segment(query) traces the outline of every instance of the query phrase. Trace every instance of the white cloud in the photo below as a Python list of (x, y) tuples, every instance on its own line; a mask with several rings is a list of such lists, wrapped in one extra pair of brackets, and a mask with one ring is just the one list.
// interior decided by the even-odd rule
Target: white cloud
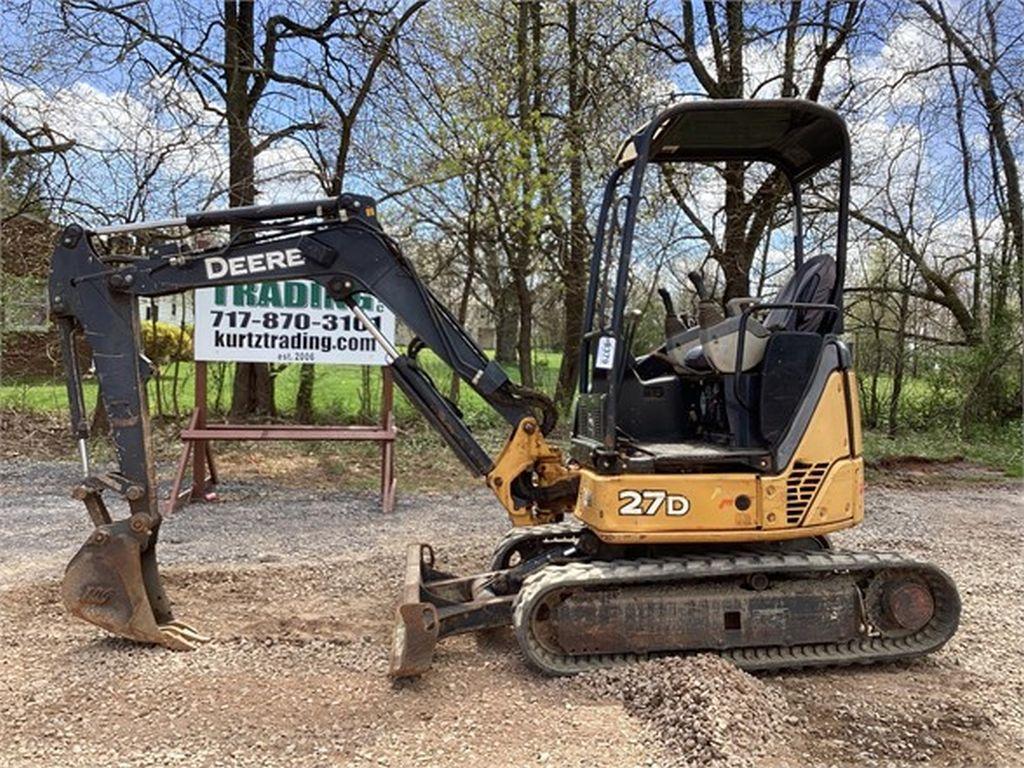
[[(228, 147), (222, 119), (213, 111), (206, 108), (198, 94), (167, 78), (156, 78), (130, 90), (103, 90), (84, 80), (49, 90), (0, 78), (0, 102), (26, 127), (45, 126), (75, 141), (75, 148), (68, 156), (70, 181), (61, 164), (51, 170), (62, 177), (55, 184), (71, 181), (71, 198), (89, 202), (69, 212), (90, 221), (154, 218), (176, 215), (203, 206), (211, 198), (219, 198), (214, 205), (223, 205), (228, 173)], [(312, 162), (300, 142), (284, 138), (256, 157), (258, 203), (280, 202), (323, 195)]]
[(258, 155), (256, 161), (257, 185), (260, 203), (278, 203), (311, 198), (322, 197), (324, 193), (315, 172), (315, 166), (302, 144), (295, 139), (282, 139)]

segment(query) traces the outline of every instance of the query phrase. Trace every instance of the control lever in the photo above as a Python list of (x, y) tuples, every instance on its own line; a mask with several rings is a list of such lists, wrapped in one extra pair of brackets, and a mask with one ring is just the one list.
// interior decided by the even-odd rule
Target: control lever
[(700, 300), (698, 306), (698, 324), (701, 329), (706, 329), (723, 321), (724, 317), (721, 307), (711, 296), (707, 288), (702, 275), (696, 271), (691, 271), (688, 276)]
[(665, 338), (669, 339), (676, 335), (685, 331), (687, 327), (676, 312), (670, 292), (665, 287), (659, 287), (658, 292), (665, 310), (664, 327)]

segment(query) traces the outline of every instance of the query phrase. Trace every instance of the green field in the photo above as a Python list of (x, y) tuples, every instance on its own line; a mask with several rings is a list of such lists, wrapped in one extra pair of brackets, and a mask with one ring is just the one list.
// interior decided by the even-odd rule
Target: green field
[[(905, 385), (901, 411), (902, 428), (891, 438), (882, 430), (865, 431), (865, 454), (869, 461), (891, 457), (912, 456), (940, 460), (961, 457), (1005, 472), (1014, 477), (1024, 476), (1021, 421), (1016, 419), (1002, 425), (978, 427), (965, 433), (958, 429), (953, 418), (937, 419), (930, 414), (943, 406), (950, 394), (933, 382), (910, 378)], [(314, 400), (315, 419), (323, 423), (356, 423), (377, 412), (380, 394), (379, 369), (368, 369), (368, 387), (361, 367), (317, 366)], [(67, 412), (67, 397), (63, 382), (56, 379), (9, 380), (0, 385), (0, 407), (30, 413), (49, 414)], [(192, 406), (193, 363), (180, 363), (177, 380), (177, 415), (170, 364), (158, 381), (149, 381), (149, 392), (152, 413), (173, 419), (186, 417)], [(458, 403), (468, 424), (474, 429), (489, 430), (503, 426), (500, 418), (471, 390), (463, 384)], [(214, 414), (224, 413), (230, 403), (230, 365), (210, 365), (208, 403)], [(278, 372), (274, 394), (280, 415), (286, 419), (293, 411), (299, 376), (299, 367), (291, 364)], [(540, 352), (535, 355), (534, 369), (539, 389), (553, 393), (560, 360), (559, 352)], [(415, 431), (418, 440), (431, 440), (420, 417), (398, 391), (395, 408), (398, 425)], [(421, 354), (421, 362), (442, 391), (447, 394), (451, 371), (428, 350)], [(90, 377), (83, 385), (87, 407), (94, 408), (97, 391), (96, 381)], [(889, 381), (880, 380), (879, 393), (888, 396)], [(518, 380), (518, 370), (508, 367), (508, 375)]]
[[(380, 390), (380, 369), (368, 368), (368, 383), (362, 368), (354, 366), (317, 366), (314, 393), (314, 413), (316, 421), (324, 423), (354, 423), (367, 413), (375, 414), (379, 408)], [(9, 408), (24, 412), (47, 413), (66, 410), (69, 404), (63, 380), (46, 378), (9, 379), (0, 386), (0, 408)], [(175, 388), (177, 392), (177, 416), (191, 411), (193, 399), (194, 364), (190, 362), (179, 363), (177, 378), (173, 375), (174, 363), (164, 366), (161, 376), (148, 383), (151, 413), (175, 416)], [(208, 405), (215, 414), (225, 413), (230, 405), (231, 391), (231, 364), (208, 364)], [(464, 384), (460, 388), (458, 403), (469, 425), (483, 427), (497, 425), (502, 421), (474, 391)], [(284, 417), (293, 414), (300, 370), (297, 365), (288, 365), (275, 376), (275, 400), (279, 413)], [(561, 356), (558, 352), (539, 352), (534, 354), (534, 373), (537, 387), (547, 392), (554, 392)], [(428, 349), (420, 354), (419, 361), (443, 393), (448, 394), (452, 372)], [(396, 418), (400, 424), (420, 418), (400, 392), (396, 392)], [(94, 408), (98, 389), (96, 379), (88, 377), (82, 386), (88, 409)], [(519, 379), (518, 369), (506, 365), (506, 371), (515, 380)]]

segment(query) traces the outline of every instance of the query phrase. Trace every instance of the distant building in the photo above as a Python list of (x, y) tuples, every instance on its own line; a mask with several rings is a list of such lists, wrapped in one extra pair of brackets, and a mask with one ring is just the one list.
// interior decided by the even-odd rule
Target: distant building
[(57, 230), (56, 226), (42, 218), (28, 214), (20, 214), (0, 225), (0, 375), (4, 378), (38, 375), (52, 375), (60, 368), (59, 340), (48, 318), (47, 279), (50, 259)]
[(158, 322), (178, 326), (182, 323), (182, 318), (187, 326), (194, 326), (194, 294), (191, 290), (185, 293), (151, 298), (140, 298), (140, 315), (142, 322)]

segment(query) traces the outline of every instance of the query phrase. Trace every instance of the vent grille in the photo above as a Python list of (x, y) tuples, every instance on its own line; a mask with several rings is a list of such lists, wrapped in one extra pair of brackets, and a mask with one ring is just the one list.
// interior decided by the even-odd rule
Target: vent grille
[(587, 393), (579, 396), (577, 402), (577, 421), (579, 436), (585, 438), (596, 441), (603, 441), (605, 428), (605, 403), (606, 395), (602, 393)]
[(800, 462), (796, 462), (787, 480), (787, 492), (786, 517), (788, 525), (798, 525), (803, 518), (824, 478), (829, 466), (828, 462), (811, 464)]

